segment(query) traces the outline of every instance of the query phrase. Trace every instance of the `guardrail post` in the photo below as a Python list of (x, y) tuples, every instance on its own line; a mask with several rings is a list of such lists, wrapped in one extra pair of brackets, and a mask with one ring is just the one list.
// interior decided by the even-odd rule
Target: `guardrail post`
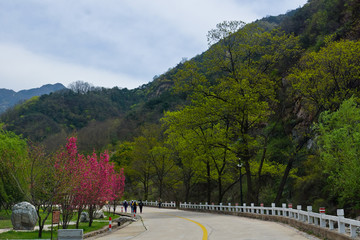
[(262, 202), (260, 205), (261, 209), (260, 212), (263, 216), (264, 212), (264, 204)]
[(297, 218), (299, 221), (303, 221), (301, 215), (300, 214), (300, 210), (301, 212), (302, 206), (301, 205), (297, 205)]
[(307, 210), (308, 214), (307, 213), (308, 217), (308, 223), (311, 224), (312, 222), (310, 214), (312, 211), (312, 206), (307, 206)]
[(320, 215), (320, 218), (318, 218), (314, 216), (313, 218), (313, 222), (315, 225), (319, 225), (319, 220), (321, 217)]
[(273, 203), (271, 204), (272, 208), (272, 215), (275, 215), (275, 210), (276, 212), (275, 207), (276, 206), (275, 203)]
[(354, 238), (357, 237), (357, 226), (350, 225), (350, 237)]
[(294, 216), (293, 207), (292, 203), (289, 203), (288, 206), (288, 217), (292, 218), (296, 218)]
[(319, 209), (320, 217), (320, 227), (326, 227), (326, 220), (324, 220), (325, 210), (325, 208), (324, 207), (320, 207)]
[(228, 207), (229, 205), (228, 210), (230, 212), (232, 212), (231, 203), (228, 203)]
[(334, 221), (330, 220), (329, 221), (329, 229), (332, 230), (334, 229)]
[(247, 210), (246, 203), (243, 203), (243, 212), (245, 212), (246, 214)]
[(208, 203), (209, 202), (205, 202), (205, 204), (204, 209), (208, 210), (208, 206), (209, 208)]
[(283, 203), (282, 206), (282, 213), (284, 214), (282, 214), (284, 217), (287, 216), (286, 211), (286, 203)]
[(220, 211), (224, 210), (223, 209), (222, 205), (224, 204), (220, 203), (219, 206), (220, 204)]
[(344, 209), (337, 209), (338, 221), (338, 232), (341, 233), (345, 233), (345, 223), (341, 221), (344, 219)]
[(251, 203), (251, 213), (254, 213), (255, 211), (254, 207), (254, 203)]

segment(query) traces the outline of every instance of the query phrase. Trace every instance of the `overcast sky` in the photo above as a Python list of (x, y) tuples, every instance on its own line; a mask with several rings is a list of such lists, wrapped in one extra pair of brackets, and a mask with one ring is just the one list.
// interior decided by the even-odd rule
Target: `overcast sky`
[(160, 75), (176, 65), (184, 58), (191, 58), (207, 50), (206, 33), (224, 20), (240, 20), (248, 23), (269, 15), (278, 15), (304, 5), (308, 0), (149, 0), (4, 0), (0, 0), (0, 88), (7, 88), (15, 91), (39, 87), (45, 84), (58, 82), (67, 86), (72, 82), (80, 80), (91, 83), (95, 86), (107, 87), (134, 88), (151, 81), (155, 75)]

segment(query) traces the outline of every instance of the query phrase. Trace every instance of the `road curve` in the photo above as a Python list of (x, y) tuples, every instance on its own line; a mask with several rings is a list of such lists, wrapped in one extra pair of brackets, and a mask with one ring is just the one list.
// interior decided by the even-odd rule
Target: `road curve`
[(234, 216), (226, 215), (203, 213), (168, 209), (164, 209), (145, 207), (141, 215), (143, 222), (140, 220), (122, 229), (113, 232), (104, 236), (96, 238), (102, 240), (154, 240), (186, 240), (211, 240), (246, 239), (287, 240), (294, 239), (292, 240), (317, 239), (288, 226), (277, 223), (252, 219)]

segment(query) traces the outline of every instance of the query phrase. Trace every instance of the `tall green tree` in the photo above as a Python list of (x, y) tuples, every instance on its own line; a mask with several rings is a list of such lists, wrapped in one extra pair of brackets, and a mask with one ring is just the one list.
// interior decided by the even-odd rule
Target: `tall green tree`
[[(181, 128), (177, 128), (178, 124), (174, 122), (181, 120), (176, 118), (181, 116), (170, 116), (169, 112), (166, 118), (164, 118), (164, 124), (168, 124), (169, 127), (166, 132), (167, 136), (167, 141), (166, 143), (177, 158), (177, 164), (179, 165), (182, 182), (185, 190), (181, 199), (186, 202), (189, 202), (194, 188), (197, 184), (205, 182), (207, 186), (205, 192), (207, 197), (199, 200), (211, 201), (211, 190), (212, 192), (211, 183), (210, 162), (203, 152), (203, 148), (199, 142), (196, 133), (196, 129), (192, 130), (192, 129), (185, 130)], [(182, 115), (182, 119), (189, 119), (187, 115)], [(170, 114), (178, 115), (177, 111)]]
[(353, 95), (358, 95), (360, 88), (359, 82), (360, 74), (360, 56), (358, 53), (360, 50), (360, 42), (356, 41), (343, 40), (335, 42), (331, 42), (332, 38), (328, 37), (326, 41), (326, 46), (322, 48), (317, 52), (309, 52), (304, 55), (287, 79), (291, 84), (297, 98), (296, 124), (292, 124), (291, 128), (294, 136), (292, 140), (294, 143), (293, 151), (289, 156), (287, 166), (281, 181), (275, 201), (276, 203), (280, 203), (283, 191), (290, 172), (298, 157), (313, 136), (311, 129), (312, 124), (318, 117), (321, 112), (327, 110), (336, 110), (340, 106), (341, 102)]
[(131, 163), (129, 167), (130, 178), (135, 182), (133, 183), (140, 182), (143, 189), (143, 193), (142, 198), (148, 200), (149, 198), (149, 194), (150, 188), (152, 184), (152, 180), (154, 175), (154, 169), (151, 163), (151, 158), (150, 151), (156, 144), (154, 139), (143, 137), (145, 136), (141, 136), (134, 139), (132, 151), (129, 154), (131, 159)]
[[(181, 152), (182, 164), (183, 168), (188, 174), (192, 173), (195, 177), (206, 181), (207, 187), (207, 201), (211, 202), (212, 182), (216, 180), (218, 189), (218, 201), (221, 202), (225, 193), (230, 189), (232, 185), (236, 183), (237, 178), (234, 179), (231, 170), (235, 165), (236, 156), (230, 150), (231, 146), (226, 134), (230, 133), (225, 128), (221, 128), (220, 124), (207, 123), (201, 122), (201, 118), (205, 115), (199, 115), (200, 108), (192, 108), (187, 107), (181, 111), (167, 113), (165, 118), (163, 119), (168, 129), (167, 131), (169, 140), (178, 146), (177, 150)], [(190, 183), (191, 179), (188, 179), (184, 182), (188, 184), (186, 187), (187, 194), (189, 194)], [(194, 168), (191, 172), (187, 171), (190, 167)], [(192, 159), (187, 158), (191, 155)]]
[(320, 116), (319, 121), (315, 128), (318, 135), (316, 141), (319, 147), (321, 159), (321, 162), (328, 177), (328, 182), (332, 187), (332, 194), (337, 197), (341, 205), (343, 206), (348, 204), (357, 209), (360, 209), (360, 202), (358, 198), (360, 191), (360, 178), (359, 180), (360, 171), (360, 107), (357, 99), (353, 97), (343, 102), (338, 110), (333, 112), (327, 111), (323, 112)]
[(350, 98), (354, 94), (358, 94), (360, 89), (359, 81), (360, 75), (360, 46), (360, 41), (355, 41), (343, 40), (335, 42), (331, 42), (329, 38), (326, 46), (322, 48), (319, 52), (310, 52), (305, 54), (288, 78), (291, 82), (293, 87), (298, 94), (303, 97), (303, 104), (312, 114), (316, 115), (325, 110), (335, 110), (339, 107), (343, 100)]
[(46, 154), (43, 146), (37, 145), (33, 143), (30, 143), (28, 149), (29, 164), (28, 167), (29, 171), (25, 174), (27, 183), (30, 187), (30, 193), (27, 199), (35, 208), (38, 216), (38, 227), (39, 225), (38, 237), (41, 238), (45, 223), (49, 216), (52, 212), (53, 208), (52, 208), (55, 203), (56, 191), (61, 183), (61, 182), (55, 180), (55, 174), (56, 170), (54, 165), (55, 159), (52, 155)]
[[(219, 149), (222, 148), (223, 156), (232, 152), (236, 158), (241, 158), (246, 173), (247, 195), (247, 202), (254, 202), (256, 197), (253, 181), (251, 166), (251, 162), (254, 161), (255, 151), (257, 145), (255, 136), (263, 127), (273, 112), (272, 108), (276, 103), (276, 90), (281, 84), (282, 77), (280, 63), (291, 60), (297, 56), (300, 51), (297, 38), (275, 30), (269, 32), (255, 24), (245, 25), (241, 22), (225, 22), (217, 25), (217, 29), (208, 32), (209, 43), (214, 43), (206, 53), (201, 64), (191, 62), (186, 64), (184, 70), (180, 71), (176, 83), (177, 90), (190, 92), (191, 103), (190, 108), (199, 113), (199, 117), (192, 119), (205, 129), (210, 129), (215, 126), (226, 138), (219, 138), (222, 142), (211, 144)], [(232, 167), (232, 164), (227, 164), (226, 167)]]
[(28, 187), (26, 183), (25, 174), (24, 174), (27, 170), (28, 159), (27, 156), (27, 145), (26, 141), (17, 135), (12, 132), (3, 130), (1, 123), (0, 125), (0, 206), (6, 207), (24, 199), (28, 192)]

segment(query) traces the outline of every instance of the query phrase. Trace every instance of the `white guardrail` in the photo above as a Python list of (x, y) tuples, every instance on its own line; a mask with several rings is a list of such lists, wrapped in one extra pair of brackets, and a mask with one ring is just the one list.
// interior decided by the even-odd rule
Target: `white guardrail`
[[(238, 206), (237, 203), (234, 207), (230, 202), (228, 205), (224, 205), (221, 203), (218, 205), (210, 204), (194, 204), (184, 202), (186, 203), (180, 203), (180, 208), (189, 209), (195, 209), (215, 211), (232, 212), (237, 212), (258, 214), (265, 215), (280, 216), (289, 218), (294, 219), (298, 221), (308, 223), (306, 224), (311, 224), (332, 230), (335, 230), (337, 227), (337, 231), (342, 234), (349, 235), (353, 238), (358, 237), (358, 231), (360, 227), (360, 221), (355, 220), (344, 217), (344, 209), (337, 209), (337, 216), (329, 215), (325, 214), (325, 209), (320, 207), (320, 213), (312, 212), (312, 206), (307, 206), (307, 211), (303, 211), (301, 205), (297, 205), (296, 209), (292, 209), (292, 204), (286, 205), (285, 203), (280, 207), (276, 207), (273, 202), (271, 207), (264, 207), (262, 203), (261, 206), (254, 206), (254, 203), (247, 207), (244, 202), (243, 206)], [(171, 202), (169, 203), (165, 202), (160, 206), (167, 207), (176, 207), (176, 202)], [(146, 201), (144, 205), (153, 206), (159, 206), (159, 202), (150, 202)], [(349, 233), (345, 230), (350, 229)]]
[[(161, 202), (161, 207), (177, 208), (176, 207), (176, 203), (172, 201), (170, 202)], [(160, 202), (156, 201), (155, 202), (149, 201), (145, 201), (144, 204), (146, 206), (152, 206), (159, 207)]]

